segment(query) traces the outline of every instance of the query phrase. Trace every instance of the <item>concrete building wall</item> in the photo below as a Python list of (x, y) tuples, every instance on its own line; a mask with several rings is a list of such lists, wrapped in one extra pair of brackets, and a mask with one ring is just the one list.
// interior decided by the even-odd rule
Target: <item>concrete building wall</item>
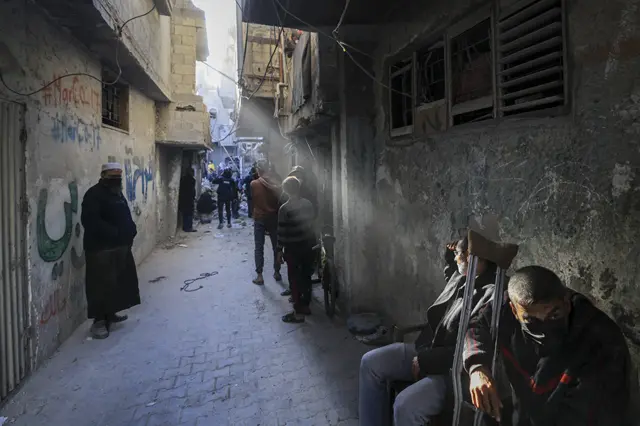
[[(144, 67), (147, 74), (166, 92), (170, 84), (170, 78), (166, 64), (167, 54), (170, 50), (170, 45), (166, 43), (169, 29), (166, 22), (170, 18), (162, 16), (155, 10), (145, 16), (130, 21), (123, 30), (123, 39), (126, 46)], [(151, 10), (154, 4), (154, 0), (142, 0), (138, 1), (122, 0), (95, 0), (94, 4), (99, 3), (96, 7), (101, 13), (105, 21), (113, 28), (117, 30), (123, 23), (132, 18), (145, 14)]]
[[(255, 97), (262, 97), (273, 98), (276, 92), (276, 87), (280, 80), (280, 73), (281, 55), (277, 52), (273, 54), (277, 44), (277, 40), (280, 34), (280, 28), (254, 24), (249, 24), (248, 35), (247, 50), (245, 58), (244, 69), (242, 75), (246, 82), (248, 90), (247, 91), (247, 96), (255, 92)], [(246, 22), (243, 26), (242, 44), (244, 48), (245, 38), (247, 35)], [(266, 80), (261, 85), (262, 79)]]
[[(102, 126), (101, 109), (101, 83), (87, 76), (65, 77), (46, 89), (28, 97), (14, 95), (0, 86), (0, 96), (26, 104), (26, 176), (28, 207), (28, 267), (30, 291), (30, 309), (34, 364), (39, 363), (55, 350), (86, 317), (84, 287), (84, 254), (82, 242), (83, 230), (80, 221), (82, 198), (87, 189), (98, 182), (101, 164), (110, 161), (119, 161), (125, 168), (124, 190), (138, 228), (138, 235), (133, 246), (136, 262), (142, 262), (162, 236), (158, 228), (160, 211), (157, 182), (166, 179), (160, 176), (155, 141), (155, 104), (131, 86), (129, 92), (129, 132)], [(58, 76), (70, 73), (86, 73), (101, 78), (100, 62), (86, 53), (79, 43), (62, 30), (52, 26), (37, 7), (29, 2), (11, 0), (0, 5), (0, 25), (3, 29), (0, 42), (7, 52), (1, 71), (6, 82), (13, 90), (25, 92), (38, 89)]]
[[(538, 264), (554, 269), (569, 286), (588, 295), (619, 323), (628, 339), (636, 360), (640, 362), (640, 296), (637, 277), (640, 270), (640, 206), (637, 195), (640, 188), (640, 14), (637, 0), (610, 1), (575, 0), (567, 2), (569, 71), (571, 113), (551, 118), (518, 118), (490, 121), (456, 127), (429, 137), (389, 138), (386, 90), (374, 84), (376, 111), (361, 117), (374, 123), (351, 131), (352, 124), (343, 124), (341, 142), (335, 159), (342, 162), (337, 174), (348, 181), (362, 171), (361, 187), (353, 190), (342, 182), (342, 202), (358, 207), (347, 211), (350, 245), (346, 252), (353, 270), (349, 285), (356, 306), (386, 312), (399, 323), (411, 323), (424, 318), (426, 309), (443, 287), (442, 274), (444, 243), (459, 237), (470, 221), (496, 224), (495, 231), (501, 239), (522, 244), (514, 267)], [(373, 69), (379, 81), (385, 78), (388, 60), (421, 35), (428, 35), (453, 22), (477, 1), (456, 0), (452, 3), (416, 3), (410, 24), (391, 25), (381, 32)], [(368, 79), (363, 73), (348, 77), (354, 84)], [(377, 247), (376, 254), (365, 250), (371, 245)]]

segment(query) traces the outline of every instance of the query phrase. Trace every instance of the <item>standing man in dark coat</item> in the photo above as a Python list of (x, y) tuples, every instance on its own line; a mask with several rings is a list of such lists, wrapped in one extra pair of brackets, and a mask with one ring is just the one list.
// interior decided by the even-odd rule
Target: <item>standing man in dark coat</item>
[(108, 338), (111, 324), (126, 321), (127, 316), (116, 315), (121, 311), (140, 304), (140, 297), (136, 267), (131, 248), (137, 232), (128, 204), (122, 192), (122, 167), (117, 163), (109, 163), (102, 166), (101, 180), (86, 192), (83, 198), (81, 220), (84, 230), (84, 247), (86, 254), (86, 293), (88, 308), (88, 318), (95, 320), (90, 330), (94, 338), (103, 339)]
[(193, 228), (193, 219), (196, 181), (195, 181), (193, 168), (189, 166), (186, 171), (185, 175), (181, 178), (179, 192), (179, 208), (182, 215), (183, 231), (188, 232), (197, 232)]
[[(528, 266), (517, 271), (510, 280), (506, 297), (500, 312), (501, 317), (497, 347), (504, 361), (505, 370), (511, 386), (514, 410), (511, 420), (514, 426), (625, 426), (633, 424), (629, 419), (631, 362), (625, 338), (616, 323), (584, 296), (567, 288), (555, 273), (540, 266)], [(464, 347), (464, 364), (470, 376), (470, 391), (473, 404), (499, 421), (508, 415), (501, 413), (502, 405), (491, 370), (492, 356), (494, 349), (490, 328), (493, 309), (490, 303), (473, 319), (467, 332)]]

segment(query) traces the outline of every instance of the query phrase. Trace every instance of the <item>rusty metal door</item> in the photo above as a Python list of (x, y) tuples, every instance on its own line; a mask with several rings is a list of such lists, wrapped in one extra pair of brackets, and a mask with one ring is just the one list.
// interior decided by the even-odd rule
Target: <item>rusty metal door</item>
[(26, 273), (26, 220), (22, 210), (26, 200), (25, 177), (25, 152), (24, 107), (19, 104), (0, 101), (0, 400), (4, 399), (24, 379), (29, 367), (29, 347), (27, 334), (28, 318), (28, 297)]

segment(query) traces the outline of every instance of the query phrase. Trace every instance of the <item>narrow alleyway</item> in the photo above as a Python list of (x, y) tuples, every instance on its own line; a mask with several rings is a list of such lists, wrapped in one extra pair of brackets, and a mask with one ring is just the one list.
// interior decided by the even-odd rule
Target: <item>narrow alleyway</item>
[[(128, 312), (131, 319), (116, 328), (107, 340), (88, 340), (88, 323), (82, 326), (41, 369), (36, 372), (2, 411), (15, 426), (89, 426), (262, 425), (356, 425), (359, 357), (367, 349), (352, 338), (340, 320), (329, 321), (319, 304), (304, 325), (282, 324), (280, 317), (289, 307), (286, 298), (280, 296), (283, 286), (269, 279), (263, 288), (251, 284), (253, 269), (253, 238), (251, 226), (234, 228), (221, 231), (206, 227), (182, 242), (185, 246), (159, 247), (139, 269), (143, 304)], [(194, 292), (180, 291), (184, 281), (214, 270), (218, 275), (194, 282), (191, 289), (204, 288)], [(267, 267), (264, 277), (271, 277), (271, 268)]]

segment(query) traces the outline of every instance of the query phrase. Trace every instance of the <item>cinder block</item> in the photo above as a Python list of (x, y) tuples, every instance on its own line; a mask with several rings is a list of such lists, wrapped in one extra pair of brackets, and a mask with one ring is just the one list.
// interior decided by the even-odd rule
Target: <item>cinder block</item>
[(184, 55), (183, 59), (183, 63), (187, 65), (191, 65), (195, 64), (196, 60), (196, 56), (191, 54), (187, 55)]
[(171, 78), (174, 85), (177, 84), (179, 84), (183, 82), (183, 75), (179, 74), (172, 74)]
[(180, 44), (187, 46), (193, 46), (195, 49), (196, 43), (195, 37), (195, 33), (194, 31), (194, 36), (190, 36), (184, 35), (182, 37), (182, 43)]
[(175, 34), (183, 36), (190, 36), (195, 37), (196, 33), (196, 31), (195, 27), (190, 27), (182, 25), (176, 25), (175, 28)]
[(173, 50), (174, 54), (185, 54), (185, 55), (189, 54), (193, 54), (195, 51), (195, 47), (193, 46), (188, 46), (181, 44), (182, 37), (181, 39), (180, 37), (180, 43), (176, 44), (173, 45)]
[(173, 73), (177, 74), (190, 75), (195, 73), (195, 63), (193, 66), (189, 66), (184, 64), (174, 64), (172, 68), (173, 69)]
[(182, 24), (186, 26), (190, 26), (195, 27), (196, 25), (196, 20), (191, 18), (182, 18)]

